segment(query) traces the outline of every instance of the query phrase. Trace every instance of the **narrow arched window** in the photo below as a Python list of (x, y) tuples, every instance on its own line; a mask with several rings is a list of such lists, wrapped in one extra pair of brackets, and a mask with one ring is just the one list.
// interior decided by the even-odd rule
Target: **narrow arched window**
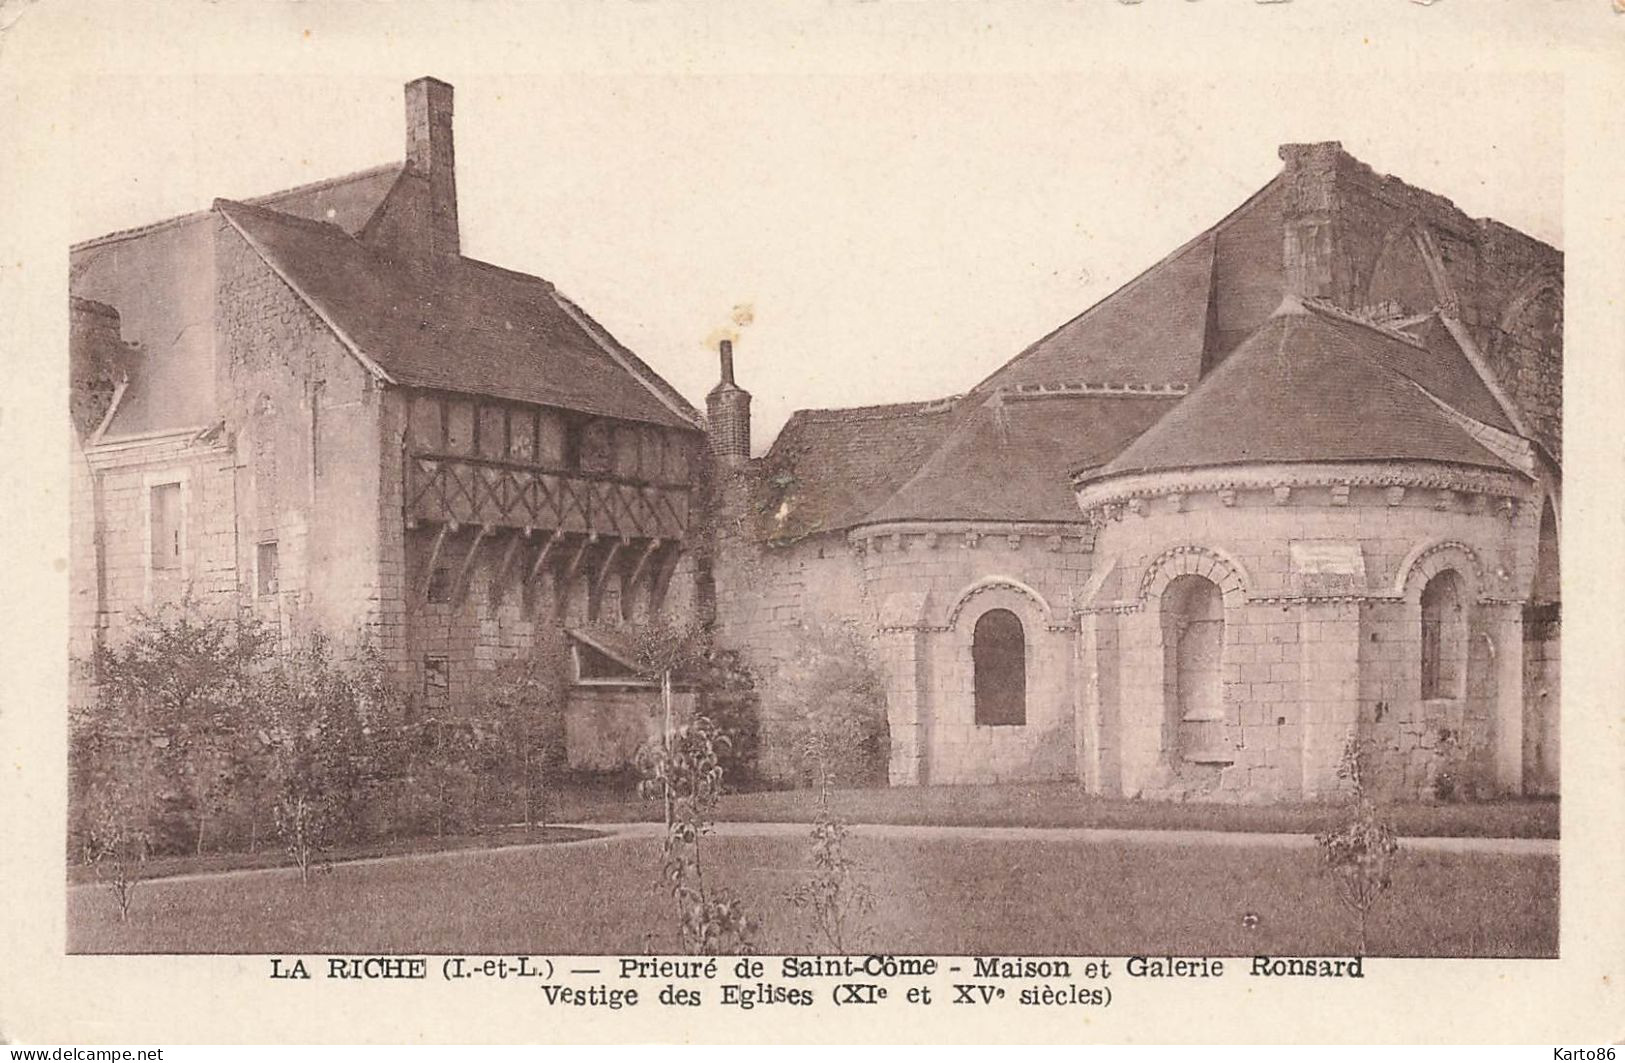
[(981, 615), (975, 625), (972, 650), (974, 673), (975, 721), (979, 726), (1025, 725), (1026, 661), (1024, 632), (1019, 618), (1007, 609), (992, 609)]
[(1171, 581), (1163, 595), (1163, 618), (1170, 706), (1179, 722), (1224, 720), (1224, 712), (1220, 666), (1224, 639), (1224, 619), (1222, 593), (1214, 583), (1200, 576), (1183, 574)]
[(1454, 570), (1445, 570), (1432, 577), (1424, 587), (1421, 596), (1421, 690), (1423, 699), (1461, 698), (1467, 646), (1465, 613), (1462, 600), (1461, 579)]

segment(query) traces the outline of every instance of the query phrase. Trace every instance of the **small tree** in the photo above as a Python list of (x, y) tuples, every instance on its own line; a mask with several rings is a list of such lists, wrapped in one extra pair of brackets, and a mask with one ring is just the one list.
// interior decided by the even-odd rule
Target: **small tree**
[(94, 869), (97, 879), (108, 885), (115, 898), (121, 922), (127, 921), (135, 890), (140, 881), (140, 868), (150, 853), (150, 838), (146, 830), (132, 822), (130, 802), (127, 795), (121, 794), (119, 784), (115, 783), (98, 789), (92, 798), (84, 840), (83, 861)]
[(889, 749), (884, 728), (884, 694), (881, 676), (863, 639), (849, 627), (814, 630), (784, 674), (790, 694), (802, 708), (797, 725), (799, 773), (811, 777), (817, 792), (815, 819), (811, 834), (811, 874), (787, 896), (793, 905), (811, 918), (817, 943), (843, 953), (853, 946), (875, 904), (873, 894), (863, 877), (861, 865), (847, 852), (849, 826), (832, 810), (831, 799), (835, 784), (872, 781)]
[(258, 683), (255, 701), (261, 724), (259, 731), (272, 754), (269, 770), (275, 827), (305, 882), (319, 854), (357, 822), (373, 784), (365, 741), (380, 690), (364, 663), (336, 661), (330, 641), (317, 634), (277, 657)]
[(783, 732), (792, 740), (791, 757), (801, 777), (816, 786), (821, 804), (826, 804), (833, 787), (870, 785), (885, 781), (889, 749), (884, 679), (865, 637), (850, 625), (837, 624), (806, 629), (799, 640), (797, 652), (780, 668), (775, 680), (781, 700), (791, 705), (792, 717)]
[(721, 758), (729, 739), (706, 717), (698, 716), (673, 728), (660, 742), (649, 742), (639, 754), (638, 766), (643, 777), (639, 790), (648, 798), (662, 800), (667, 810), (667, 825), (662, 847), (661, 884), (675, 902), (680, 940), (684, 951), (692, 954), (751, 953), (757, 924), (741, 901), (729, 891), (708, 884), (704, 860), (704, 839), (713, 832), (714, 811), (723, 776)]
[(567, 677), (563, 643), (551, 626), (541, 633), (535, 651), (524, 658), (506, 661), (481, 676), (475, 692), (476, 712), (492, 744), (484, 761), (498, 784), (517, 788), (525, 830), (546, 825), (550, 778), (563, 753), (563, 719)]
[(1337, 775), (1351, 787), (1350, 800), (1344, 823), (1316, 836), (1341, 903), (1354, 914), (1357, 922), (1358, 954), (1364, 955), (1367, 948), (1367, 926), (1369, 913), (1381, 895), (1391, 887), (1393, 866), (1399, 852), (1399, 846), (1391, 827), (1385, 822), (1367, 788), (1369, 753), (1361, 742), (1352, 736), (1345, 744)]

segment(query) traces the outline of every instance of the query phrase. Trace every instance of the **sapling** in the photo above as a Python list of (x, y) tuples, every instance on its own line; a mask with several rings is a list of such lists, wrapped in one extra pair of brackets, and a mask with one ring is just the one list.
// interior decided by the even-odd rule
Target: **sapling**
[(1341, 902), (1356, 918), (1359, 956), (1366, 954), (1368, 917), (1377, 900), (1392, 886), (1392, 869), (1399, 852), (1399, 845), (1392, 829), (1383, 818), (1366, 785), (1367, 753), (1356, 739), (1351, 738), (1345, 745), (1338, 773), (1350, 786), (1350, 800), (1345, 821), (1316, 837)]

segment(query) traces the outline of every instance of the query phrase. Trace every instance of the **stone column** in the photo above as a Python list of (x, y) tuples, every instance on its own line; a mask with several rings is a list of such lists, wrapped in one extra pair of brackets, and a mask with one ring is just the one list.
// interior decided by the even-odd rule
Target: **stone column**
[(1167, 785), (1168, 773), (1165, 720), (1167, 715), (1163, 631), (1155, 601), (1145, 610), (1123, 615), (1118, 644), (1120, 685), (1116, 737), (1122, 794), (1128, 797), (1155, 797)]
[(1075, 657), (1074, 710), (1074, 761), (1078, 783), (1089, 794), (1103, 794), (1102, 765), (1101, 761), (1102, 719), (1100, 673), (1100, 629), (1103, 618), (1098, 614), (1091, 613), (1081, 615), (1078, 634), (1074, 642)]
[(1498, 789), (1509, 796), (1523, 794), (1524, 696), (1524, 639), (1522, 603), (1498, 603), (1488, 607), (1495, 648), (1494, 666), (1497, 670), (1493, 730), (1495, 782)]
[(929, 781), (928, 751), (930, 710), (924, 620), (929, 597), (927, 593), (899, 593), (889, 597), (883, 606), (880, 625), (883, 662), (886, 680), (887, 711), (890, 746), (888, 777), (892, 786), (921, 785)]

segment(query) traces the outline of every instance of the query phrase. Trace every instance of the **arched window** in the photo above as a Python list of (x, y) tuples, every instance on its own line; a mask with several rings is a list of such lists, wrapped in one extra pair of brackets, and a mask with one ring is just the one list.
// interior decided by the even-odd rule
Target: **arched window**
[(1423, 699), (1461, 698), (1467, 648), (1466, 627), (1461, 578), (1455, 571), (1446, 569), (1428, 580), (1421, 594), (1421, 691)]
[(1223, 720), (1220, 660), (1223, 643), (1223, 605), (1221, 592), (1215, 584), (1200, 576), (1184, 575), (1172, 580), (1164, 593), (1164, 619), (1172, 698), (1181, 721)]
[(974, 673), (975, 724), (989, 726), (1025, 725), (1026, 661), (1024, 632), (1019, 617), (1006, 609), (991, 609), (980, 616), (974, 628), (972, 652)]

